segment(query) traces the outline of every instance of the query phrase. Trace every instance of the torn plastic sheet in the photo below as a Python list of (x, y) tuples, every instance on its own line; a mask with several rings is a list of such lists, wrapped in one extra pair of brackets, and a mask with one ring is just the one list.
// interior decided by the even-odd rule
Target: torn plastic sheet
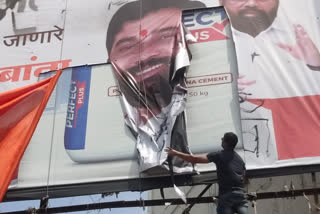
[[(140, 166), (141, 171), (144, 172), (156, 167), (164, 168), (168, 170), (167, 155), (163, 148), (170, 147), (189, 153), (185, 125), (184, 108), (185, 110), (187, 91), (185, 81), (185, 73), (190, 63), (190, 55), (187, 48), (186, 41), (186, 32), (181, 22), (181, 10), (174, 8), (165, 8), (145, 15), (141, 20), (133, 21), (123, 26), (121, 30), (115, 38), (110, 55), (111, 63), (122, 94), (121, 98), (121, 102), (126, 124), (136, 138), (136, 147), (139, 152)], [(174, 172), (190, 172), (194, 170), (191, 164), (174, 158), (173, 162)], [(139, 27), (141, 33), (136, 34), (137, 29), (132, 27)]]

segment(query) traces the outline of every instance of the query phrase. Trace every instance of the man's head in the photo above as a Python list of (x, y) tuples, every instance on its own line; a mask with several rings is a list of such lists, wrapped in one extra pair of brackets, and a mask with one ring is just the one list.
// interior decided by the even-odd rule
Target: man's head
[(276, 17), (279, 5), (279, 0), (220, 0), (220, 3), (223, 4), (230, 18), (233, 27), (238, 30), (249, 34), (255, 36), (270, 26)]
[(161, 9), (171, 8), (190, 9), (204, 8), (206, 7), (203, 3), (198, 1), (182, 0), (138, 0), (131, 2), (127, 3), (124, 5), (113, 15), (108, 27), (107, 38), (106, 44), (109, 55), (110, 54), (114, 41), (114, 40), (117, 35), (122, 29), (123, 25), (131, 21), (139, 20), (148, 14)]
[(125, 95), (130, 104), (134, 106), (141, 104), (136, 92), (130, 86), (129, 82), (138, 87), (140, 92), (145, 95), (149, 105), (159, 105), (163, 107), (167, 105), (171, 99), (171, 88), (169, 84), (170, 72), (174, 63), (175, 56), (177, 50), (173, 47), (181, 37), (178, 32), (181, 18), (181, 10), (177, 8), (197, 8), (204, 7), (203, 3), (184, 0), (142, 0), (128, 3), (121, 7), (112, 18), (109, 24), (106, 43), (110, 60), (117, 71), (116, 74), (121, 90)]
[(238, 139), (237, 135), (232, 132), (227, 132), (227, 134), (226, 132), (221, 140), (222, 140), (222, 147), (227, 150), (233, 150), (237, 144), (238, 140)]

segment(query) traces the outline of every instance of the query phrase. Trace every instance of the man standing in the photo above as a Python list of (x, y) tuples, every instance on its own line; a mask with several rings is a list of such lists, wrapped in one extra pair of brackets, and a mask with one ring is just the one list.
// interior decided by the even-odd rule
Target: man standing
[[(320, 126), (319, 112), (320, 98), (320, 53), (316, 43), (317, 39), (311, 37), (301, 24), (292, 24), (286, 7), (281, 7), (281, 0), (221, 0), (230, 18), (237, 56), (237, 60), (239, 72), (238, 86), (241, 99), (241, 116), (246, 119), (242, 121), (243, 130), (252, 138), (253, 127), (258, 127), (258, 131), (254, 135), (259, 133), (256, 139), (271, 141), (274, 146), (273, 151), (274, 156), (270, 159), (267, 145), (265, 154), (260, 154), (260, 159), (265, 155), (271, 162), (278, 160), (320, 156), (320, 148), (317, 140), (320, 136), (319, 129), (315, 128)], [(296, 20), (302, 20), (298, 16), (305, 17), (306, 11), (302, 11), (295, 15)], [(316, 26), (312, 30), (318, 35)], [(266, 164), (266, 160), (261, 160), (261, 164)], [(244, 143), (250, 141), (244, 137)], [(310, 25), (315, 20), (310, 19)], [(289, 4), (296, 4), (292, 0)], [(307, 141), (309, 146), (304, 146)], [(310, 4), (310, 0), (304, 4)]]
[[(109, 23), (106, 43), (109, 55), (109, 60), (112, 65), (121, 93), (121, 102), (126, 124), (137, 138), (137, 148), (139, 152), (141, 170), (144, 171), (162, 165), (167, 160), (167, 154), (163, 152), (164, 148), (171, 145), (182, 150), (188, 152), (184, 118), (184, 111), (187, 93), (185, 82), (185, 73), (190, 63), (191, 56), (186, 46), (186, 32), (181, 22), (181, 8), (200, 8), (206, 6), (200, 2), (180, 0), (169, 1), (149, 0), (140, 0), (127, 3), (116, 12)], [(194, 170), (190, 164), (174, 162), (174, 170), (178, 172)]]
[(206, 155), (193, 155), (180, 152), (170, 148), (166, 149), (167, 153), (172, 156), (176, 156), (186, 161), (193, 163), (207, 163), (211, 162), (216, 163), (219, 188), (219, 194), (217, 210), (217, 214), (231, 214), (235, 213), (240, 214), (248, 214), (248, 202), (246, 198), (244, 188), (245, 170), (246, 170), (244, 161), (242, 159), (234, 150), (235, 147), (238, 141), (237, 135), (231, 132), (228, 132), (223, 135), (221, 147), (222, 146), (223, 150), (218, 152), (211, 152)]

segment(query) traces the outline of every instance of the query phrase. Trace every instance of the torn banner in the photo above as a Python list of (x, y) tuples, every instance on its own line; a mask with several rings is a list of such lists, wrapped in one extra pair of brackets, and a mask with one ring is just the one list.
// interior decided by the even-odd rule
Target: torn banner
[[(151, 172), (150, 169), (158, 169), (159, 166), (168, 169), (167, 161), (167, 155), (163, 149), (170, 146), (178, 150), (189, 153), (187, 142), (184, 111), (186, 102), (187, 91), (185, 83), (185, 72), (190, 63), (190, 55), (186, 45), (186, 41), (189, 35), (184, 28), (181, 22), (181, 10), (176, 8), (162, 8), (161, 5), (150, 5), (150, 8), (143, 5), (141, 14), (137, 13), (137, 17), (125, 17), (126, 10), (133, 11), (140, 11), (140, 6), (138, 1), (131, 4), (129, 3), (117, 11), (110, 23), (109, 29), (113, 34), (113, 38), (108, 31), (107, 44), (110, 55), (110, 60), (122, 94), (121, 101), (126, 124), (135, 136), (137, 148), (139, 153), (141, 170)], [(193, 171), (193, 166), (189, 163), (173, 158), (173, 167), (175, 172), (188, 172)]]

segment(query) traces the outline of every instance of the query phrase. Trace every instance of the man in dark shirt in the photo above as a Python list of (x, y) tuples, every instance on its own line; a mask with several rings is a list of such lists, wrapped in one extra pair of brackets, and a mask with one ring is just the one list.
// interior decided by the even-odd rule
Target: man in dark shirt
[(234, 151), (234, 149), (238, 141), (237, 135), (231, 132), (228, 132), (223, 135), (221, 147), (222, 146), (223, 150), (219, 152), (211, 152), (206, 155), (192, 155), (184, 153), (168, 148), (166, 150), (169, 155), (173, 156), (177, 156), (186, 161), (193, 163), (205, 163), (214, 162), (217, 167), (217, 172), (219, 188), (219, 196), (217, 210), (217, 214), (231, 214), (235, 213), (242, 214), (248, 214), (248, 202), (245, 195), (244, 188), (245, 164), (241, 157)]

